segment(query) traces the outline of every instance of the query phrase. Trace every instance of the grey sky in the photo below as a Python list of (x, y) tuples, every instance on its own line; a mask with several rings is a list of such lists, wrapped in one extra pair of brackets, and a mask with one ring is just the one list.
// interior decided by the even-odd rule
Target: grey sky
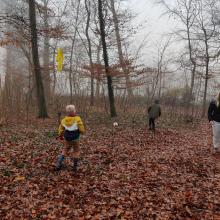
[(171, 26), (175, 25), (171, 19), (170, 19), (166, 16), (161, 16), (164, 11), (161, 7), (161, 6), (154, 4), (155, 0), (129, 0), (129, 4), (132, 10), (134, 10), (138, 15), (137, 20), (141, 22), (142, 21), (147, 21), (145, 22), (144, 23), (146, 28), (142, 31), (145, 32), (150, 32), (152, 36), (152, 38), (159, 38), (164, 32), (168, 32), (169, 31)]
[[(143, 27), (139, 32), (135, 40), (135, 43), (140, 43), (144, 36), (148, 35), (147, 40), (147, 44), (142, 50), (145, 56), (144, 57), (145, 61), (147, 60), (148, 63), (153, 64), (154, 57), (152, 56), (156, 55), (156, 53), (158, 46), (166, 40), (163, 34), (167, 34), (171, 32), (177, 25), (174, 20), (170, 18), (166, 15), (163, 15), (164, 11), (162, 7), (155, 3), (156, 0), (128, 0), (127, 5), (133, 12), (137, 14), (137, 17), (135, 21), (135, 24), (142, 23)], [(172, 50), (172, 52), (176, 51), (177, 48), (175, 44), (175, 50)]]
[[(127, 5), (133, 12), (137, 14), (137, 17), (134, 24), (138, 24), (142, 23), (143, 27), (139, 32), (136, 39), (135, 38), (135, 42), (140, 43), (144, 36), (149, 35), (148, 38), (148, 42), (146, 46), (147, 47), (143, 49), (143, 51), (147, 57), (145, 59), (151, 59), (148, 55), (148, 54), (152, 55), (152, 51), (155, 52), (155, 48), (160, 40), (161, 42), (161, 37), (164, 33), (168, 33), (171, 30), (170, 27), (174, 27), (175, 25), (172, 21), (165, 16), (160, 16), (163, 12), (162, 8), (159, 6), (154, 4), (154, 0), (127, 0)], [(5, 0), (0, 0), (0, 2), (3, 1), (7, 1)], [(0, 63), (4, 62), (1, 59)]]

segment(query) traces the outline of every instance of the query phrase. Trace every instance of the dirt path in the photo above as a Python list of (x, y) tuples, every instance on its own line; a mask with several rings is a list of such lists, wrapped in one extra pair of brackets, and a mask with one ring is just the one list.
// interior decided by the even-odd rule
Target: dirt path
[(66, 166), (62, 172), (58, 174), (52, 170), (61, 144), (51, 137), (47, 129), (32, 128), (12, 130), (8, 128), (1, 130), (1, 140), (0, 173), (1, 177), (0, 182), (0, 219), (137, 219), (220, 219), (220, 156), (211, 156), (210, 151), (211, 140), (210, 129), (206, 123), (194, 129), (159, 129), (155, 136), (142, 128), (119, 127), (114, 131), (103, 125), (94, 128), (90, 128), (82, 142), (82, 157), (78, 176), (73, 176), (71, 170), (71, 161), (66, 160)]

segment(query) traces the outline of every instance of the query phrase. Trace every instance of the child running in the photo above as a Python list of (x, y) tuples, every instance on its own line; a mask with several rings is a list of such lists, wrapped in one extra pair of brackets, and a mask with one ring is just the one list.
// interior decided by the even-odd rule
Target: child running
[(66, 108), (66, 112), (67, 116), (65, 116), (62, 120), (58, 130), (59, 136), (64, 138), (65, 144), (62, 150), (62, 152), (59, 156), (57, 161), (55, 170), (57, 171), (61, 170), (64, 159), (69, 153), (72, 148), (73, 152), (73, 172), (76, 173), (77, 169), (78, 162), (80, 155), (80, 150), (79, 145), (80, 135), (84, 133), (85, 129), (82, 121), (80, 117), (76, 115), (76, 109), (74, 105), (67, 105)]

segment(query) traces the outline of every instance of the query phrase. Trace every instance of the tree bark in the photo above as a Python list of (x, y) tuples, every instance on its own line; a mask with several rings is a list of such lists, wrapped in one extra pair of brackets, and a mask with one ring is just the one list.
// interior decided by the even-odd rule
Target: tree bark
[[(101, 76), (100, 78), (101, 73), (97, 73), (100, 75), (97, 76), (96, 83), (96, 91), (95, 93), (96, 99), (99, 99), (100, 95), (100, 84)], [(101, 43), (101, 39), (100, 38), (99, 43), (97, 46), (97, 56), (96, 60), (97, 64), (101, 65), (100, 55), (102, 42)]]
[(38, 49), (37, 29), (36, 28), (36, 18), (35, 1), (33, 0), (29, 0), (29, 15), (30, 23), (31, 37), (32, 51), (32, 55), (34, 67), (34, 71), (36, 83), (37, 96), (38, 106), (38, 117), (41, 118), (47, 118), (48, 116), (45, 98), (44, 89), (41, 73), (39, 58)]
[(13, 109), (12, 92), (12, 75), (11, 64), (10, 59), (12, 50), (10, 46), (7, 46), (6, 49), (6, 72), (5, 77), (4, 88), (3, 103), (5, 103), (5, 106), (4, 106), (8, 111), (8, 109), (12, 110)]
[(209, 72), (209, 64), (210, 60), (209, 51), (208, 38), (207, 33), (205, 28), (203, 26), (203, 31), (205, 39), (204, 43), (205, 43), (206, 56), (205, 59), (205, 86), (204, 90), (203, 103), (202, 117), (204, 117), (206, 112), (206, 106), (207, 92), (208, 84), (209, 74), (208, 76)]
[(72, 74), (73, 70), (72, 72), (73, 67), (72, 69), (73, 63), (73, 54), (75, 39), (75, 35), (74, 38), (72, 40), (71, 50), (70, 61), (69, 77), (70, 92), (70, 103), (74, 102), (73, 101), (73, 91), (72, 78)]
[(85, 1), (85, 6), (87, 13), (86, 31), (86, 36), (88, 44), (88, 53), (90, 66), (91, 80), (91, 90), (90, 101), (90, 105), (93, 106), (94, 104), (94, 67), (92, 57), (92, 49), (91, 42), (89, 34), (90, 16), (91, 18), (90, 3), (89, 4), (87, 0), (86, 0)]
[[(75, 84), (75, 77), (73, 74), (73, 55), (75, 43), (77, 31), (78, 25), (79, 16), (80, 10), (80, 6), (81, 0), (78, 0), (77, 3), (78, 3), (77, 5), (77, 9), (75, 23), (75, 27), (74, 34), (72, 39), (71, 52), (70, 59), (69, 76), (70, 93), (70, 101), (72, 104), (73, 100), (73, 86), (75, 90), (76, 90), (75, 85), (74, 86), (73, 83)], [(76, 93), (75, 91), (75, 96), (76, 94)]]
[[(53, 96), (55, 96), (56, 90), (57, 77), (56, 74), (56, 62), (55, 64), (56, 60), (55, 62), (56, 58), (56, 45), (53, 49), (52, 64), (53, 62), (53, 79), (52, 92)], [(54, 44), (57, 45), (57, 44), (58, 43)]]
[(50, 73), (49, 67), (50, 57), (49, 38), (48, 33), (49, 28), (48, 19), (48, 8), (47, 10), (48, 4), (48, 0), (44, 0), (44, 8), (43, 19), (45, 32), (44, 41), (44, 51), (43, 58), (44, 64), (43, 75), (43, 79), (45, 91), (45, 93), (47, 100), (50, 100), (51, 93), (50, 82), (51, 84)]
[(106, 39), (105, 28), (103, 12), (102, 5), (102, 0), (98, 0), (98, 10), (99, 16), (100, 30), (102, 42), (103, 52), (103, 57), (105, 65), (105, 70), (107, 78), (108, 90), (109, 101), (110, 107), (110, 111), (111, 117), (113, 117), (117, 116), (115, 106), (114, 92), (112, 84), (112, 78), (109, 71), (109, 65), (107, 49), (106, 43)]
[(187, 37), (188, 43), (189, 57), (190, 61), (193, 66), (191, 73), (191, 80), (190, 91), (188, 103), (190, 107), (190, 104), (193, 99), (193, 95), (194, 83), (195, 79), (196, 65), (197, 67), (195, 59), (193, 57), (193, 52), (191, 40), (190, 33), (189, 18), (187, 17), (186, 27), (187, 29)]

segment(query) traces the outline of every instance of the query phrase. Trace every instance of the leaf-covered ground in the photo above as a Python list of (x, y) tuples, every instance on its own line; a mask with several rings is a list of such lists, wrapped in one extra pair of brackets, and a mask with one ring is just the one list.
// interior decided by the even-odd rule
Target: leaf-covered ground
[(102, 122), (87, 126), (87, 134), (82, 140), (82, 158), (77, 176), (72, 175), (71, 160), (66, 160), (64, 170), (59, 173), (53, 171), (55, 162), (62, 143), (56, 140), (50, 130), (51, 121), (47, 120), (35, 126), (18, 126), (0, 127), (0, 219), (104, 219), (216, 219), (220, 219), (220, 171), (219, 166), (220, 156), (212, 156), (210, 152), (211, 138), (210, 127), (205, 123), (193, 128), (170, 129), (161, 127), (155, 135), (142, 128), (123, 125), (114, 130)]

